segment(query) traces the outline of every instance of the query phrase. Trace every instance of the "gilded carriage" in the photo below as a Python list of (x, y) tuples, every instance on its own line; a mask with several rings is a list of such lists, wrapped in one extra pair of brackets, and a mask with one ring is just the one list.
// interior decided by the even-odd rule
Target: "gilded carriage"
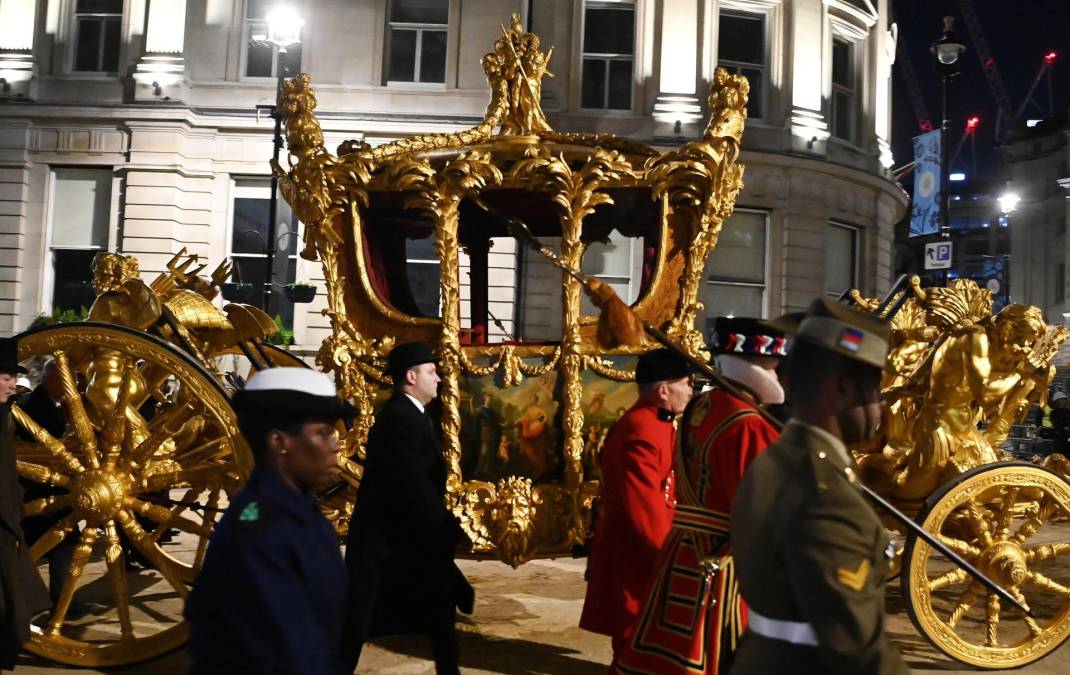
[[(614, 241), (629, 240), (639, 283), (626, 298), (636, 318), (661, 330), (693, 357), (708, 358), (703, 337), (694, 327), (703, 268), (743, 182), (739, 154), (749, 85), (719, 69), (708, 100), (710, 121), (702, 137), (666, 153), (611, 135), (554, 132), (539, 106), (541, 79), (548, 72), (549, 54), (514, 21), (482, 61), (492, 95), (483, 123), (468, 131), (410, 138), (375, 147), (347, 141), (333, 155), (325, 147), (307, 74), (286, 82), (279, 103), (286, 126), (288, 165), (274, 167), (284, 195), (306, 228), (303, 256), (323, 265), (331, 330), (315, 360), (362, 413), (343, 434), (342, 481), (321, 496), (321, 506), (344, 533), (360, 481), (363, 447), (376, 407), (391, 383), (383, 371), (386, 353), (397, 342), (422, 339), (437, 348), (443, 382), (437, 412), (448, 465), (448, 499), (473, 542), (472, 555), (519, 565), (536, 556), (568, 555), (585, 542), (598, 492), (597, 455), (607, 428), (634, 399), (633, 359), (655, 341), (611, 348), (584, 291), (598, 288), (576, 272), (594, 272), (589, 259)], [(27, 513), (53, 519), (30, 553), (39, 560), (61, 542), (76, 539), (73, 566), (56, 609), (39, 626), (29, 649), (54, 660), (81, 665), (116, 665), (150, 658), (181, 645), (187, 634), (180, 617), (154, 615), (141, 575), (126, 575), (131, 556), (153, 572), (166, 592), (184, 597), (198, 570), (215, 520), (250, 468), (250, 455), (238, 435), (228, 396), (252, 370), (302, 362), (265, 342), (276, 326), (257, 308), (216, 300), (229, 271), (224, 264), (208, 277), (181, 254), (151, 283), (142, 282), (134, 259), (107, 253), (94, 262), (96, 300), (87, 323), (37, 329), (21, 336), (20, 357), (54, 357), (64, 399), (62, 428), (50, 430), (18, 408), (20, 476), (40, 488), (27, 501)], [(986, 599), (983, 636), (955, 632), (971, 618), (968, 605), (944, 622), (934, 592), (966, 581), (909, 538), (904, 556), (907, 604), (921, 632), (952, 657), (982, 666), (1008, 667), (1038, 659), (1059, 644), (1070, 629), (1070, 591), (1034, 567), (1070, 551), (1068, 543), (1023, 543), (1070, 512), (1070, 493), (1060, 477), (1036, 467), (990, 466), (995, 450), (967, 466), (926, 450), (922, 467), (910, 431), (930, 392), (921, 375), (934, 371), (946, 335), (994, 320), (973, 294), (955, 315), (956, 294), (941, 304), (917, 287), (897, 318), (899, 381), (889, 381), (888, 443), (859, 451), (866, 478), (1009, 585), (1032, 583), (1056, 601), (1048, 616), (1026, 624), (1025, 638), (1005, 647), (993, 626), (1022, 619)], [(107, 612), (81, 621), (67, 616), (79, 577), (95, 563)], [(1013, 401), (988, 401), (977, 415), (997, 426), (1016, 416), (1041, 391), (1039, 374), (1030, 390)], [(1036, 372), (1047, 367), (1063, 335), (1044, 330), (1045, 348), (1029, 346)], [(966, 534), (967, 518), (1006, 526)], [(406, 262), (415, 248), (437, 263), (419, 268)], [(905, 467), (910, 468), (909, 497), (894, 487)], [(179, 543), (164, 543), (177, 530)]]

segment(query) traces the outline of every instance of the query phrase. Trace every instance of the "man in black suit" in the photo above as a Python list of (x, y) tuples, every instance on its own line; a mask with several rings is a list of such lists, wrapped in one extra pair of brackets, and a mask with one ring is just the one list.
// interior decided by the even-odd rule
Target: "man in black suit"
[(23, 491), (17, 482), (16, 453), (12, 435), (13, 425), (9, 400), (14, 395), (16, 375), (26, 372), (18, 362), (17, 338), (1, 338), (0, 343), (0, 669), (14, 669), (16, 659), (23, 645), (31, 640), (31, 618), (50, 606), (48, 593), (28, 553), (28, 548), (21, 524), (23, 513)]
[(429, 634), (437, 673), (459, 673), (455, 626), (456, 610), (471, 614), (475, 593), (454, 562), (454, 552), (468, 541), (456, 517), (445, 507), (446, 473), (440, 438), (425, 408), (438, 396), (437, 358), (426, 344), (415, 342), (396, 346), (389, 355), (387, 372), (394, 378), (394, 393), (378, 414), (369, 434), (365, 465), (347, 541), (346, 559), (350, 582), (350, 604), (347, 635), (353, 641), (349, 650), (350, 665), (356, 666), (365, 639), (393, 634), (420, 633)]

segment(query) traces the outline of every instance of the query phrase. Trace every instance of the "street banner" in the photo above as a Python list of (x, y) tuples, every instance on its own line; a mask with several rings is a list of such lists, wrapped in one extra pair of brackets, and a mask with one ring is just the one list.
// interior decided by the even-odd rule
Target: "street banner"
[(941, 152), (940, 130), (935, 130), (918, 136), (913, 139), (915, 166), (914, 171), (915, 179), (909, 236), (914, 237), (935, 234), (939, 232), (940, 195), (939, 191), (941, 166), (940, 156)]

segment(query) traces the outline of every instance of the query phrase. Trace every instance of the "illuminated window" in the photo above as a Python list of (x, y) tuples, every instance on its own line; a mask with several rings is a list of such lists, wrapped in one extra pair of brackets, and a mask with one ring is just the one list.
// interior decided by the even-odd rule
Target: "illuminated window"
[(582, 55), (581, 92), (581, 107), (591, 109), (632, 110), (634, 56), (635, 8), (630, 0), (585, 2)]

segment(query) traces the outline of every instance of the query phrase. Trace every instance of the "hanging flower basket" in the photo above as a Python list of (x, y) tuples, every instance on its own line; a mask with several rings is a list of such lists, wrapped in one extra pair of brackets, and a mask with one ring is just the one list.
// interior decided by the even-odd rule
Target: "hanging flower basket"
[(284, 286), (284, 292), (287, 298), (292, 302), (296, 304), (309, 303), (315, 298), (317, 290), (315, 286), (301, 283), (289, 284)]
[(239, 282), (226, 282), (222, 284), (222, 292), (223, 298), (229, 302), (247, 304), (256, 304), (258, 290), (254, 284)]

